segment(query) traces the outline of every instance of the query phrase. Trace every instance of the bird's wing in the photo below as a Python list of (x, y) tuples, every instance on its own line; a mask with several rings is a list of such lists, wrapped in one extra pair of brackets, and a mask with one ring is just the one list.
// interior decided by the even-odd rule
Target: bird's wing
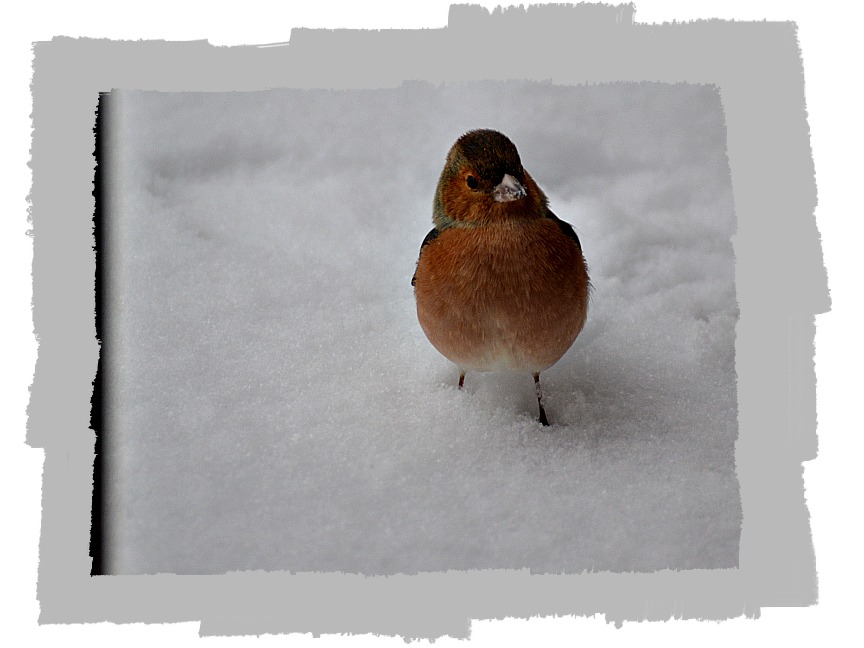
[(572, 226), (568, 223), (558, 218), (552, 211), (547, 209), (547, 216), (556, 222), (563, 234), (572, 239), (576, 243), (580, 250), (582, 250), (581, 243)]
[[(423, 248), (430, 242), (436, 238), (440, 233), (437, 228), (433, 228), (425, 237), (422, 242), (420, 248), (420, 255), (422, 255)], [(415, 270), (415, 275), (412, 276), (411, 285), (414, 286), (416, 278), (416, 269)], [(419, 254), (418, 256), (418, 264), (419, 262)]]

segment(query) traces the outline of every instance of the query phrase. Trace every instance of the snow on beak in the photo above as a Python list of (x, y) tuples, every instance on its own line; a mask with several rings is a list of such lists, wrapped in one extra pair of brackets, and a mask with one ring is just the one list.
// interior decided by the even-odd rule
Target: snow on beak
[(524, 197), (527, 193), (525, 187), (515, 178), (508, 174), (504, 174), (502, 181), (492, 190), (492, 196), (496, 202), (510, 202)]

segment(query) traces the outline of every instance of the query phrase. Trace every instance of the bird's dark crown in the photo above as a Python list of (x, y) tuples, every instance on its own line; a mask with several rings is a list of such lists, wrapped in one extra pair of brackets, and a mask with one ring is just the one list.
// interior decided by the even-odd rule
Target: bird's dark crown
[(498, 131), (486, 129), (479, 129), (467, 132), (458, 139), (451, 150), (450, 162), (459, 168), (464, 164), (469, 164), (481, 179), (497, 184), (506, 172), (521, 181), (523, 173), (520, 157), (514, 144), (504, 135)]

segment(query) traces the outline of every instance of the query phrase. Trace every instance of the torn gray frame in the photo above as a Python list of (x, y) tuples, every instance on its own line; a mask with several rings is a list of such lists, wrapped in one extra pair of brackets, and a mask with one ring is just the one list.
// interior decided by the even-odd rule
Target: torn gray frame
[[(816, 457), (814, 348), (815, 314), (829, 310), (827, 281), (814, 214), (816, 190), (805, 109), (803, 68), (794, 24), (708, 21), (655, 26), (635, 24), (633, 5), (536, 6), (489, 13), (478, 6), (452, 6), (446, 29), (365, 31), (293, 29), (289, 46), (216, 48), (204, 42), (117, 42), (59, 37), (35, 46), (32, 216), (34, 239), (34, 322), (40, 345), (29, 413), (28, 444), (46, 449), (38, 592), (41, 623), (201, 621), (202, 635), (304, 632), (397, 634), (407, 638), (468, 637), (471, 619), (604, 613), (609, 621), (680, 618), (717, 619), (758, 615), (762, 606), (808, 606), (816, 602), (815, 561), (803, 488), (803, 461)], [(625, 574), (531, 575), (526, 571), (457, 572), (384, 577), (331, 574), (238, 573), (219, 576), (90, 576), (90, 517), (95, 434), (90, 429), (90, 402), (99, 351), (94, 322), (93, 180), (95, 112), (99, 93), (120, 87), (155, 90), (244, 91), (279, 87), (366, 88), (394, 87), (406, 80), (439, 82), (508, 78), (546, 80), (559, 84), (641, 81), (708, 83), (719, 86), (726, 119), (738, 231), (734, 241), (739, 318), (736, 347), (739, 414), (737, 461), (744, 517), (738, 569)], [(519, 56), (508, 45), (518, 33)]]

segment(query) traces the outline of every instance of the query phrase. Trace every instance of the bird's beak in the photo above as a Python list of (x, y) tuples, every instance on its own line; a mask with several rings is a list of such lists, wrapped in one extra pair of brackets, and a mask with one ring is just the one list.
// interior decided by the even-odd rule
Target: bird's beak
[(492, 196), (496, 202), (510, 202), (524, 197), (527, 193), (525, 187), (515, 178), (509, 174), (505, 174), (502, 180), (492, 191)]

